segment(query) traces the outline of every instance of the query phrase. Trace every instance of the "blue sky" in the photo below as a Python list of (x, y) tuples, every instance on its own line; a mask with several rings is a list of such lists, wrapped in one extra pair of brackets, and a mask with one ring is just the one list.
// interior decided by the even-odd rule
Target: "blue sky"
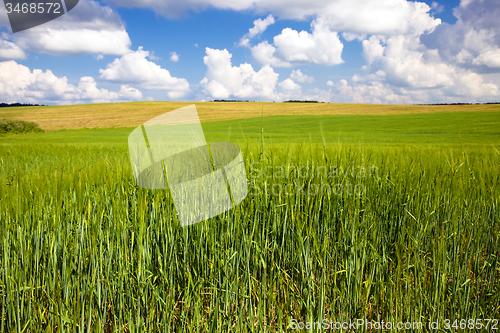
[(173, 0), (80, 0), (79, 4), (65, 15), (43, 25), (15, 34), (11, 33), (5, 7), (0, 4), (0, 102), (18, 102), (48, 104), (64, 104), (156, 100), (205, 101), (223, 99), (279, 101), (291, 99), (307, 99), (327, 102), (404, 104), (423, 103), (483, 102), (500, 101), (500, 22), (500, 5), (497, 0), (427, 1), (423, 2), (400, 0), (307, 0), (189, 0), (181, 2)]

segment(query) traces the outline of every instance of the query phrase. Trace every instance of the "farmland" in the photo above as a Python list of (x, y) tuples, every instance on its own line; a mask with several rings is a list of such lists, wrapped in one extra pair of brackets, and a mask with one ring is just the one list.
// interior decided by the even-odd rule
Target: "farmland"
[[(132, 102), (128, 103), (70, 105), (66, 106), (52, 106), (0, 108), (0, 119), (4, 118), (37, 122), (45, 130), (96, 128), (108, 128), (135, 127), (154, 117), (169, 111), (193, 104), (192, 102)], [(499, 112), (499, 106), (494, 104), (484, 105), (389, 105), (355, 104), (305, 103), (273, 103), (265, 102), (264, 107), (264, 116), (321, 116), (344, 115), (396, 115), (458, 112), (462, 113), (477, 112)], [(201, 122), (208, 122), (261, 117), (261, 103), (253, 102), (242, 102), (238, 103), (224, 102), (195, 102)]]
[(134, 184), (126, 140), (132, 129), (146, 120), (188, 103), (150, 103), (0, 109), (0, 117), (38, 122), (47, 132), (0, 137), (0, 332), (282, 332), (294, 327), (290, 322), (340, 322), (363, 319), (373, 322), (440, 322), (442, 329), (446, 319), (500, 319), (500, 114), (499, 105), (455, 106), (395, 106), (264, 103), (264, 118), (260, 118), (261, 103), (196, 103), (207, 141), (225, 141), (239, 143), (245, 162), (250, 195), (236, 208), (202, 223), (180, 228), (169, 190), (144, 190)]

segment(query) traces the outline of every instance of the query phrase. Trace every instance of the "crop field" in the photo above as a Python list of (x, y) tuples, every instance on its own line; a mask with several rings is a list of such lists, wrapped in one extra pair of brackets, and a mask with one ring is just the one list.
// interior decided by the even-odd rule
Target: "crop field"
[[(169, 111), (193, 104), (192, 102), (128, 102), (130, 103), (102, 104), (86, 104), (82, 105), (0, 108), (0, 119), (4, 118), (36, 122), (45, 130), (96, 128), (106, 128), (135, 127), (154, 117)], [(439, 113), (448, 113), (453, 112), (468, 113), (472, 111), (486, 113), (499, 111), (499, 106), (494, 104), (478, 105), (390, 105), (356, 104), (304, 103), (275, 103), (265, 102), (264, 107), (264, 116), (321, 116), (344, 115), (393, 115)], [(253, 102), (195, 102), (201, 122), (210, 122), (261, 117), (261, 103)]]
[[(500, 329), (500, 109), (499, 105), (459, 106), (351, 106), (351, 113), (338, 105), (264, 104), (265, 117), (261, 118), (261, 103), (220, 103), (225, 112), (217, 113), (217, 103), (203, 103), (198, 107), (207, 142), (224, 141), (237, 143), (243, 152), (249, 192), (243, 203), (218, 216), (184, 228), (180, 226), (169, 190), (147, 190), (135, 186), (126, 139), (135, 126), (169, 110), (156, 103), (109, 104), (109, 108), (145, 107), (107, 121), (92, 120), (97, 106), (48, 107), (1, 110), (0, 117), (38, 122), (47, 132), (0, 136), (0, 332), (289, 332), (304, 322), (304, 331), (318, 332), (333, 324), (359, 320), (369, 323), (412, 323), (411, 331), (430, 331), (429, 322), (439, 322), (440, 332), (471, 331), (471, 320), (497, 319), (496, 329)], [(358, 332), (383, 331), (363, 325), (355, 327)], [(482, 331), (491, 331), (496, 321), (492, 321)], [(187, 105), (171, 103), (170, 110)], [(354, 331), (350, 326), (336, 331)]]

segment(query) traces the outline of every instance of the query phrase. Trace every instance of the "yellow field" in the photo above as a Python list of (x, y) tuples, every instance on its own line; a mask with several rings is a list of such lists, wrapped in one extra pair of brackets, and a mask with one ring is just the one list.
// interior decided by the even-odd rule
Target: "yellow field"
[[(189, 105), (195, 104), (202, 122), (258, 117), (261, 117), (262, 104), (258, 102), (131, 102), (127, 103), (101, 104), (92, 104), (60, 106), (0, 108), (0, 118), (33, 121), (37, 123), (45, 130), (88, 128), (136, 127), (148, 120), (165, 112)], [(342, 104), (324, 103), (273, 103), (265, 102), (264, 107), (264, 116), (287, 115), (344, 115), (353, 114), (376, 115), (443, 112), (494, 111), (500, 110), (500, 105), (496, 104), (484, 105), (433, 105), (429, 106), (411, 105)]]

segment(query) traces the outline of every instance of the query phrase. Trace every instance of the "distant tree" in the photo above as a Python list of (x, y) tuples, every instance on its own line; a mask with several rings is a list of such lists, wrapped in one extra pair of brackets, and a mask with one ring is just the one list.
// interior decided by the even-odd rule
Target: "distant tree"
[(0, 107), (18, 107), (35, 106), (46, 106), (44, 105), (35, 104), (17, 103), (0, 103)]
[(287, 100), (289, 101), (284, 101), (284, 103), (319, 103), (318, 101), (310, 100)]
[(251, 102), (248, 100), (227, 100), (221, 99), (223, 100), (215, 100), (212, 102)]

